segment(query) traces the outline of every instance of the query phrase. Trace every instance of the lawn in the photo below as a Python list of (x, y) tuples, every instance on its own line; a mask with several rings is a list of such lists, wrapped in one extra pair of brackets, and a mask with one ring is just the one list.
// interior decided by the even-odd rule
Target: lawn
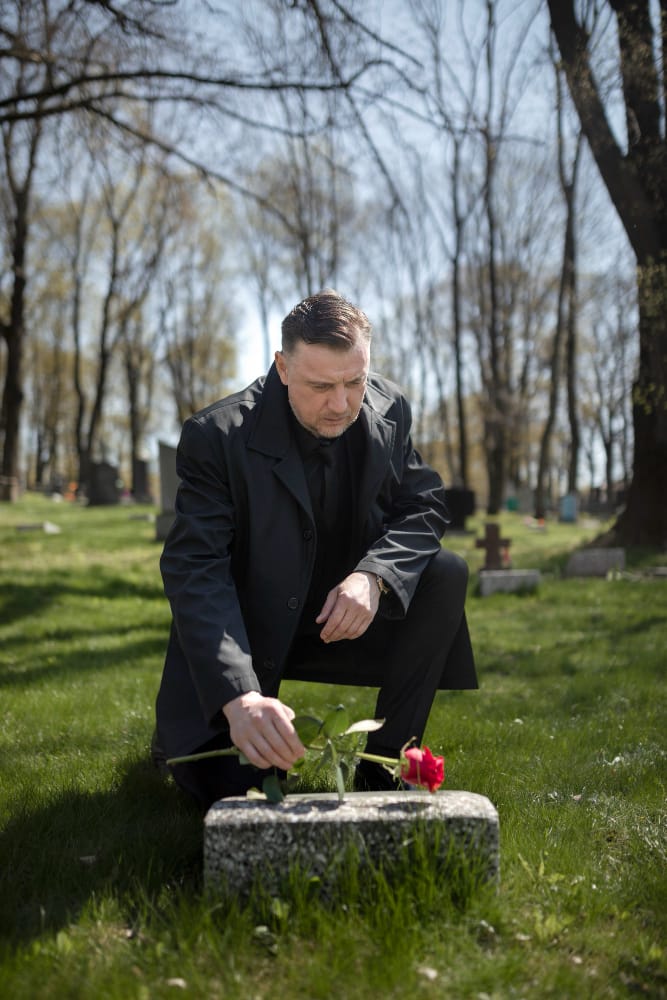
[[(471, 519), (472, 534), (452, 536), (447, 543), (468, 558), (472, 571), (468, 610), (481, 684), (479, 692), (438, 694), (425, 741), (447, 759), (447, 786), (486, 794), (500, 811), (502, 880), (497, 888), (448, 881), (418, 858), (399, 881), (351, 872), (335, 898), (320, 898), (317, 888), (295, 874), (275, 898), (258, 892), (247, 902), (205, 892), (201, 882), (201, 818), (147, 763), (152, 716), (169, 621), (158, 572), (159, 547), (146, 508), (82, 508), (30, 495), (0, 512), (0, 996), (11, 998), (270, 998), (550, 998), (667, 997), (667, 763), (666, 718), (667, 580), (655, 574), (667, 553), (629, 552), (627, 572), (606, 580), (571, 580), (561, 574), (568, 552), (601, 530), (594, 522), (536, 528), (514, 513), (500, 518), (516, 566), (540, 568), (543, 574), (538, 593), (478, 598), (473, 584), (483, 556), (474, 544), (485, 519)], [(374, 691), (289, 683), (282, 692), (294, 709), (319, 715), (342, 700), (356, 718), (373, 714)], [(61, 528), (59, 534), (19, 528), (47, 521)]]

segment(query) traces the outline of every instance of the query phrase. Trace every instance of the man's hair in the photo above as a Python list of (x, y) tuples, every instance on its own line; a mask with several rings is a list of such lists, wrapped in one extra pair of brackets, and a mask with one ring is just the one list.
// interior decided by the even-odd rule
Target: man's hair
[(308, 344), (319, 344), (341, 350), (351, 349), (360, 341), (371, 342), (371, 325), (365, 313), (344, 298), (332, 289), (326, 289), (303, 300), (291, 310), (282, 323), (282, 351), (289, 354), (299, 341)]

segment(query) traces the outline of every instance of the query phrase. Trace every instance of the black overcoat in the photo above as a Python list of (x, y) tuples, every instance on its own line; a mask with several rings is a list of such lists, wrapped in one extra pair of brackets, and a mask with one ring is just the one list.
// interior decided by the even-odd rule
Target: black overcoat
[[(161, 558), (161, 569), (173, 619), (157, 705), (158, 736), (168, 757), (188, 753), (215, 735), (223, 724), (222, 705), (251, 690), (276, 691), (309, 588), (315, 558), (316, 528), (302, 462), (293, 434), (286, 390), (273, 365), (268, 373), (243, 390), (209, 406), (185, 422), (177, 452), (177, 471), (180, 481), (175, 507), (176, 515)], [(352, 547), (357, 569), (379, 573), (394, 591), (390, 614), (404, 616), (422, 571), (437, 550), (447, 522), (444, 487), (438, 474), (423, 462), (411, 443), (411, 409), (396, 385), (371, 373), (358, 420), (366, 443)]]

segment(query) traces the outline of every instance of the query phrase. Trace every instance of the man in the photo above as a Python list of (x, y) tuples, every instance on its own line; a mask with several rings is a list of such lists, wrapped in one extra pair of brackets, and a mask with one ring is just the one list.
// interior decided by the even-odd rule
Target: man
[[(467, 575), (466, 563), (439, 545), (448, 519), (442, 482), (411, 446), (409, 406), (395, 385), (369, 372), (371, 327), (365, 314), (328, 289), (299, 303), (282, 322), (282, 346), (267, 376), (198, 413), (184, 424), (177, 455), (178, 489), (175, 521), (165, 544), (160, 567), (173, 619), (157, 706), (157, 745), (171, 758), (235, 744), (255, 767), (226, 756), (172, 766), (173, 778), (205, 808), (221, 797), (241, 794), (262, 781), (255, 768), (289, 770), (305, 751), (292, 724), (295, 712), (278, 698), (281, 677), (301, 677), (329, 683), (360, 683), (379, 687), (376, 714), (386, 725), (368, 737), (367, 750), (394, 758), (409, 739), (420, 741), (437, 688), (476, 688), (477, 682), (464, 610)], [(389, 789), (394, 779), (379, 766), (363, 761), (356, 770), (356, 789)]]

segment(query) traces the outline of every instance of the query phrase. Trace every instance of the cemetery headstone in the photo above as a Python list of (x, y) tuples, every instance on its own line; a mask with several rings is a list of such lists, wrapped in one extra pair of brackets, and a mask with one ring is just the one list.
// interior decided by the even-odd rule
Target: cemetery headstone
[(176, 448), (160, 440), (159, 445), (160, 502), (160, 512), (156, 519), (156, 540), (161, 541), (166, 538), (174, 519), (175, 501), (179, 482), (176, 470)]
[(281, 877), (287, 877), (291, 866), (297, 865), (324, 888), (332, 886), (344, 870), (348, 848), (357, 850), (360, 863), (381, 863), (385, 870), (405, 861), (405, 846), (420, 831), (436, 863), (450, 861), (454, 855), (488, 880), (497, 881), (499, 870), (499, 831), (497, 810), (485, 796), (467, 791), (445, 791), (436, 792), (348, 793), (341, 802), (335, 793), (289, 795), (280, 804), (249, 798), (228, 798), (215, 803), (204, 818), (204, 879), (207, 887), (224, 884), (227, 888), (241, 893), (249, 889), (253, 881), (260, 878), (265, 889), (278, 890)]
[(447, 530), (465, 532), (465, 522), (467, 517), (472, 516), (475, 512), (475, 494), (472, 490), (459, 487), (453, 487), (446, 490), (446, 501), (449, 511), (451, 520)]
[(571, 493), (562, 497), (560, 501), (560, 514), (559, 518), (562, 523), (576, 523), (577, 519), (577, 498), (575, 494)]
[(90, 468), (88, 494), (88, 502), (90, 506), (107, 505), (114, 505), (120, 502), (122, 487), (122, 482), (119, 477), (119, 469), (107, 462), (92, 462)]
[(485, 553), (485, 559), (484, 570), (500, 570), (507, 566), (509, 552), (510, 540), (501, 537), (500, 530), (500, 526), (494, 522), (487, 522), (485, 526), (485, 535), (483, 539), (477, 539), (475, 547), (484, 549)]
[(513, 568), (504, 570), (482, 570), (479, 575), (479, 593), (481, 597), (486, 597), (496, 593), (519, 593), (535, 591), (540, 583), (541, 577), (540, 571), (535, 569), (520, 569)]
[(573, 552), (569, 558), (566, 568), (566, 575), (570, 577), (605, 577), (611, 572), (624, 570), (626, 563), (626, 554), (624, 548), (588, 548)]
[(538, 570), (512, 568), (509, 562), (509, 552), (510, 540), (501, 537), (499, 524), (488, 522), (485, 526), (485, 538), (476, 540), (476, 547), (485, 550), (485, 564), (479, 575), (479, 593), (483, 598), (497, 592), (516, 593), (536, 590), (542, 576)]
[(132, 473), (133, 494), (134, 500), (138, 503), (153, 503), (149, 482), (149, 464), (146, 460), (140, 459), (133, 460)]

